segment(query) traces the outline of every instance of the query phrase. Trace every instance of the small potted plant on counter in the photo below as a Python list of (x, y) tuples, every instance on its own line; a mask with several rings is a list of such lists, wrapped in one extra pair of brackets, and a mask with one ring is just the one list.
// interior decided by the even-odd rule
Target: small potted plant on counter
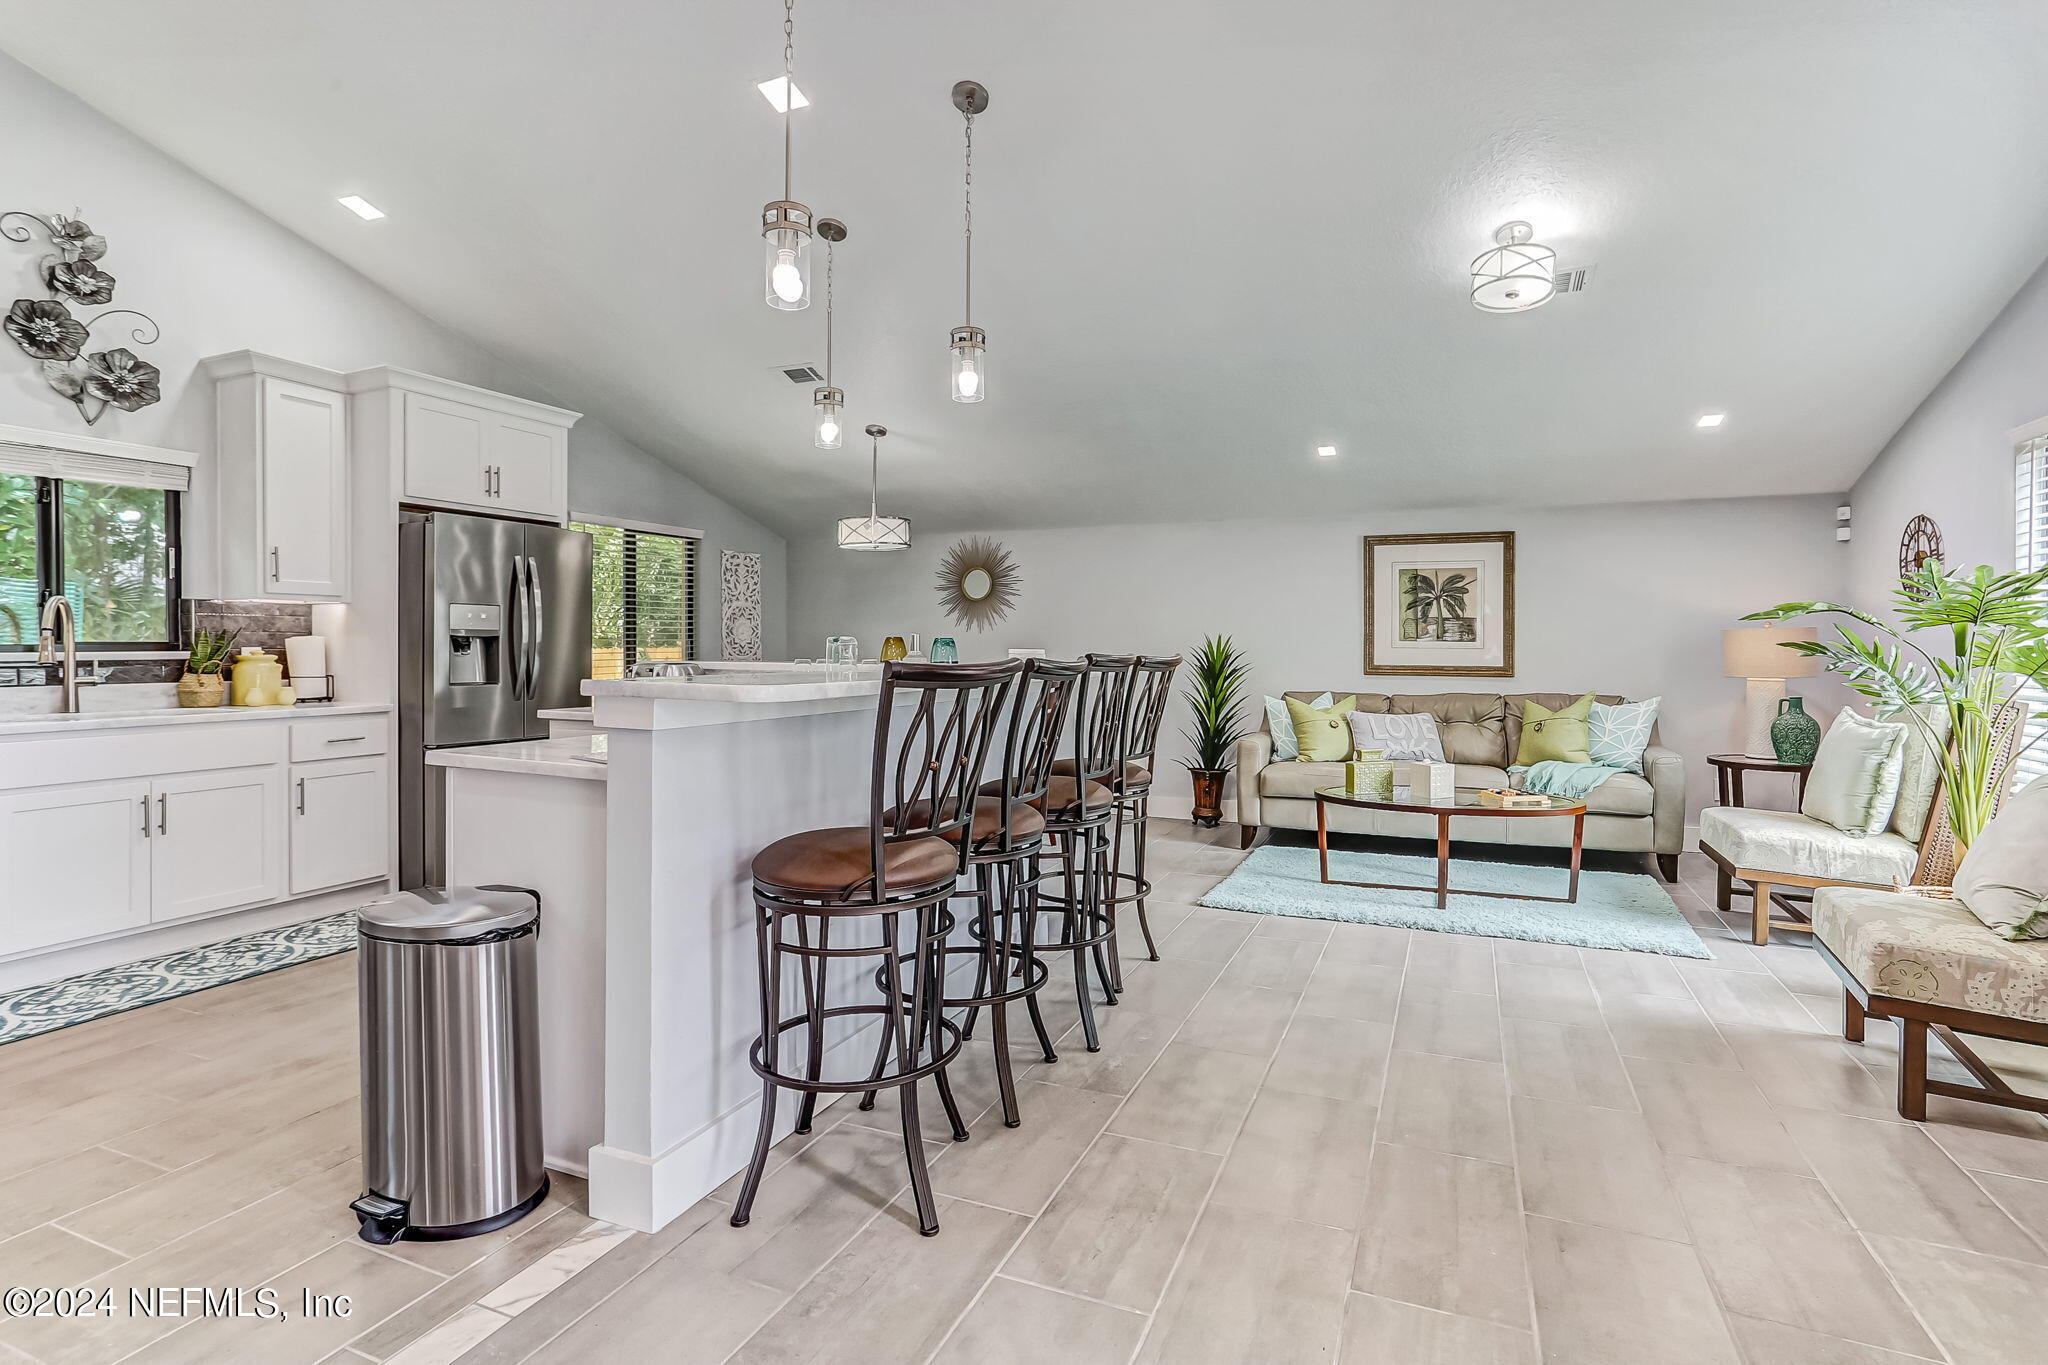
[(226, 694), (224, 668), (233, 656), (233, 646), (239, 632), (198, 630), (195, 635), (184, 672), (177, 686), (177, 701), (181, 708), (219, 707), (223, 704)]
[(1194, 762), (1183, 761), (1194, 783), (1193, 822), (1200, 827), (1213, 828), (1220, 822), (1222, 793), (1232, 750), (1246, 731), (1239, 718), (1248, 667), (1229, 636), (1210, 637), (1193, 653), (1186, 696), (1193, 712), (1193, 725), (1182, 733), (1194, 751)]

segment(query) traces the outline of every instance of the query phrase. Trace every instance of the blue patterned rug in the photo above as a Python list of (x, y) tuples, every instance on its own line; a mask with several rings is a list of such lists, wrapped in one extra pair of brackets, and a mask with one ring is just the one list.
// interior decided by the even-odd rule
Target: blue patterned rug
[(261, 931), (217, 943), (0, 994), (0, 1044), (12, 1042), (354, 949), (357, 945), (356, 913), (351, 910), (308, 922)]
[[(1204, 906), (1279, 915), (1359, 922), (1441, 932), (1703, 958), (1712, 956), (1666, 892), (1647, 874), (1583, 871), (1578, 902), (1566, 903), (1452, 894), (1445, 909), (1435, 907), (1436, 860), (1432, 857), (1372, 852), (1330, 851), (1331, 876), (1349, 881), (1410, 882), (1427, 890), (1371, 890), (1320, 882), (1317, 849), (1271, 845), (1253, 852), (1235, 871), (1200, 899)], [(1562, 894), (1568, 877), (1564, 867), (1454, 859), (1450, 870), (1454, 887), (1544, 895)]]

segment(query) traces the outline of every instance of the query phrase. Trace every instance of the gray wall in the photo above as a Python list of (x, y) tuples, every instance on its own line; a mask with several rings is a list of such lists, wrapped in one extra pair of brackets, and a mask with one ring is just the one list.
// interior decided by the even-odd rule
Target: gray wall
[[(136, 308), (154, 317), (164, 330), (160, 343), (134, 349), (163, 372), (163, 402), (135, 413), (111, 412), (90, 430), (91, 435), (210, 453), (214, 420), (212, 386), (196, 374), (196, 362), (207, 355), (247, 348), (342, 371), (387, 363), (566, 406), (578, 406), (434, 321), (9, 58), (0, 55), (0, 182), (6, 186), (4, 209), (77, 213), (110, 240), (103, 267), (119, 281), (114, 306)], [(716, 548), (754, 548), (764, 554), (764, 623), (771, 646), (779, 641), (784, 614), (783, 541), (605, 426), (599, 414), (587, 414), (570, 435), (570, 490), (577, 509), (704, 528), (713, 584), (699, 640), (717, 646)], [(8, 342), (0, 342), (0, 423), (68, 434), (88, 431), (77, 409), (47, 389), (35, 364)], [(34, 264), (48, 247), (39, 239), (23, 245), (0, 240), (0, 299), (38, 295)], [(196, 508), (189, 530), (204, 538), (209, 520)], [(94, 339), (110, 345), (124, 339), (111, 324)], [(186, 588), (194, 596), (211, 594), (212, 584), (196, 578)]]
[[(1834, 496), (1558, 508), (1397, 513), (1380, 517), (995, 532), (1020, 562), (1024, 589), (1018, 610), (991, 634), (972, 635), (945, 622), (938, 605), (934, 567), (957, 534), (922, 532), (907, 553), (861, 555), (840, 551), (823, 535), (792, 543), (791, 650), (815, 656), (829, 633), (854, 633), (869, 657), (889, 633), (954, 634), (966, 660), (997, 657), (1008, 647), (1040, 647), (1068, 657), (1087, 650), (1184, 653), (1210, 633), (1229, 633), (1250, 658), (1253, 695), (1303, 688), (1404, 692), (1597, 690), (1663, 698), (1662, 735), (1688, 758), (1694, 812), (1712, 796), (1703, 755), (1741, 747), (1744, 684), (1721, 676), (1720, 631), (1746, 612), (1784, 600), (1829, 596), (1841, 590), (1843, 557), (1833, 535)], [(1507, 529), (1517, 532), (1517, 675), (1511, 679), (1368, 678), (1362, 671), (1362, 535)], [(1163, 752), (1171, 764), (1187, 751), (1177, 736), (1186, 708), (1170, 709)], [(1792, 686), (1811, 695), (1824, 717), (1834, 709), (1833, 685), (1817, 680)], [(1161, 791), (1184, 797), (1184, 780), (1175, 776)]]
[(1895, 435), (1853, 488), (1854, 527), (1847, 588), (1856, 604), (1871, 609), (1888, 607), (1897, 581), (1898, 545), (1904, 526), (1916, 514), (1932, 516), (1943, 532), (1947, 562), (1955, 567), (1986, 564), (2009, 569), (2014, 561), (2013, 429), (2048, 415), (2048, 266), (2030, 280)]

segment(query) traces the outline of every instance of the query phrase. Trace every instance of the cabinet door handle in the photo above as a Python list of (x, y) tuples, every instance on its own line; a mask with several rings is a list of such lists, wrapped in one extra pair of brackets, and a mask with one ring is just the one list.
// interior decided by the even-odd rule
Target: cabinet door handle
[(366, 740), (367, 736), (361, 735), (356, 736), (326, 738), (325, 743), (330, 744), (338, 743), (359, 742)]
[(502, 466), (493, 466), (493, 495), (502, 498)]
[(271, 575), (271, 581), (276, 582), (279, 578), (279, 547), (272, 546), (269, 552)]
[(152, 831), (149, 808), (150, 802), (150, 797), (146, 795), (140, 798), (142, 810), (142, 831), (146, 838), (152, 837)]
[(304, 815), (306, 811), (306, 778), (297, 778), (297, 814)]
[(167, 807), (168, 799), (167, 794), (161, 794), (157, 797), (159, 808), (158, 834), (167, 834)]

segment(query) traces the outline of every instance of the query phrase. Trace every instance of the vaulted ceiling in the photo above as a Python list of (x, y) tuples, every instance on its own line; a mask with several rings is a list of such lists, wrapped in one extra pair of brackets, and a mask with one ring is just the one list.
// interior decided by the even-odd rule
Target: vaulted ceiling
[[(1194, 519), (1521, 501), (1546, 503), (1842, 490), (2048, 252), (2048, 7), (2035, 0), (1660, 0), (1656, 2), (1416, 0), (799, 0), (796, 196), (851, 228), (839, 258), (838, 372), (852, 425), (885, 422), (884, 502), (934, 528)], [(0, 47), (445, 323), (474, 336), (715, 490), (794, 533), (815, 534), (865, 501), (865, 443), (828, 453), (810, 447), (807, 398), (777, 367), (823, 360), (823, 308), (780, 314), (763, 306), (757, 209), (780, 192), (780, 123), (753, 86), (780, 69), (781, 7), (772, 1), (222, 0), (108, 5), (82, 35), (76, 6), (0, 0)], [(1486, 316), (1467, 303), (1466, 267), (1502, 221), (1527, 218), (1565, 266), (1595, 268), (1585, 291), (1524, 314)], [(976, 320), (989, 330), (988, 402), (946, 401), (946, 332), (960, 320), (960, 122), (947, 93), (963, 77), (993, 91), (976, 131)], [(360, 192), (390, 214), (366, 225), (334, 204)]]

